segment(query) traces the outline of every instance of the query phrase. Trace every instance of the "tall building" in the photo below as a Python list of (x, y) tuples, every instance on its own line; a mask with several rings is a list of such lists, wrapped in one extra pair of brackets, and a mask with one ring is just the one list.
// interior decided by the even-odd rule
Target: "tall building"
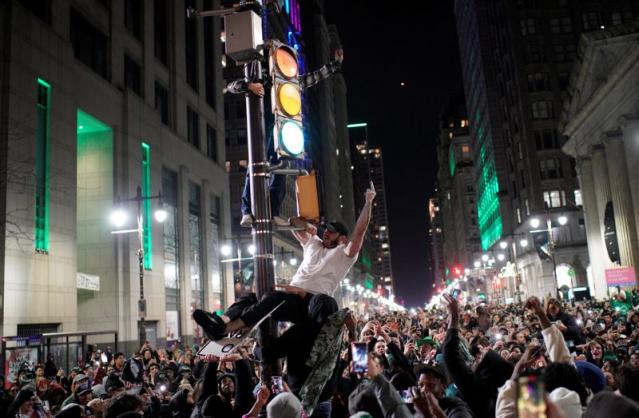
[(441, 117), (439, 134), (437, 142), (438, 168), (437, 176), (438, 192), (437, 196), (440, 208), (443, 239), (443, 255), (448, 272), (456, 268), (461, 270), (472, 265), (477, 256), (481, 254), (481, 246), (477, 221), (477, 217), (475, 185), (475, 175), (467, 116), (463, 104), (454, 99)]
[(360, 258), (363, 272), (373, 276), (373, 284), (378, 290), (380, 286), (384, 289), (386, 296), (395, 294), (390, 249), (390, 233), (388, 222), (386, 203), (382, 151), (380, 147), (374, 147), (370, 145), (368, 135), (368, 127), (366, 123), (350, 124), (349, 127), (351, 144), (352, 174), (356, 213), (361, 213), (364, 203), (364, 194), (372, 182), (376, 191), (376, 197), (373, 204), (371, 221), (369, 226)]
[(639, 179), (633, 169), (639, 162), (639, 119), (636, 112), (639, 99), (639, 52), (636, 46), (639, 39), (639, 20), (583, 34), (579, 46), (579, 63), (573, 70), (570, 80), (570, 97), (564, 109), (562, 131), (569, 138), (563, 148), (568, 154), (576, 158), (585, 215), (587, 237), (591, 263), (591, 275), (595, 294), (599, 299), (607, 296), (609, 287), (635, 287), (637, 283), (636, 270), (639, 264)]
[(567, 295), (572, 288), (584, 286), (587, 282), (588, 255), (585, 240), (584, 222), (574, 160), (560, 151), (565, 139), (558, 132), (559, 109), (565, 97), (570, 72), (576, 59), (577, 41), (582, 32), (598, 30), (617, 21), (632, 18), (639, 7), (635, 1), (580, 1), (570, 0), (512, 1), (456, 0), (455, 6), (461, 58), (473, 153), (476, 168), (477, 210), (482, 250), (499, 257), (502, 242), (530, 242), (535, 244), (505, 253), (505, 260), (513, 261), (517, 254), (517, 266), (525, 290), (530, 294), (544, 295), (557, 293), (560, 288)]
[[(37, 335), (49, 332), (116, 332), (122, 350), (138, 348), (139, 327), (144, 324), (147, 339), (156, 346), (168, 340), (190, 341), (201, 333), (190, 317), (193, 308), (224, 309), (233, 299), (229, 276), (220, 263), (219, 247), (230, 230), (228, 177), (224, 170), (225, 146), (219, 139), (224, 135), (219, 19), (188, 20), (185, 8), (196, 5), (195, 1), (58, 1), (5, 1), (0, 4), (1, 39), (0, 161), (1, 228), (0, 251), (1, 335)], [(146, 310), (144, 323), (139, 322), (138, 301), (141, 297), (140, 270), (143, 274), (143, 287)], [(109, 223), (111, 210), (118, 208), (129, 218), (112, 218), (121, 224), (120, 228)], [(89, 342), (114, 342), (112, 334), (89, 337)], [(165, 209), (163, 224), (157, 223), (151, 214), (157, 209)], [(217, 0), (196, 3), (207, 8), (219, 7)], [(139, 192), (143, 197), (138, 210), (134, 199)], [(61, 352), (55, 351), (57, 364), (64, 364)], [(141, 248), (144, 259), (137, 263)]]
[(437, 198), (433, 197), (433, 198), (428, 199), (428, 214), (429, 218), (428, 243), (430, 248), (429, 255), (430, 270), (433, 272), (433, 284), (437, 286), (444, 284), (446, 280), (446, 269), (444, 257), (444, 239), (443, 235), (440, 209)]

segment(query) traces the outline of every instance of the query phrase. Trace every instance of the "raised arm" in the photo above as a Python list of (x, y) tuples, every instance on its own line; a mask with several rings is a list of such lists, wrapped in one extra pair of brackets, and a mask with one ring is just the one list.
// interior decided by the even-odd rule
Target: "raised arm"
[(341, 64), (344, 57), (343, 50), (340, 48), (335, 51), (334, 60), (323, 66), (317, 70), (303, 75), (299, 77), (300, 85), (302, 89), (306, 89), (319, 83), (319, 82), (328, 78), (333, 74), (341, 69)]
[(346, 247), (345, 252), (347, 256), (352, 257), (356, 256), (362, 247), (364, 238), (370, 221), (373, 201), (376, 194), (372, 180), (370, 183), (370, 188), (365, 191), (365, 203), (356, 224), (350, 241)]
[(302, 230), (293, 230), (291, 231), (293, 235), (301, 245), (305, 245), (311, 237), (317, 234), (317, 227), (309, 223), (305, 220), (298, 217), (290, 218), (290, 222), (293, 226), (306, 228)]

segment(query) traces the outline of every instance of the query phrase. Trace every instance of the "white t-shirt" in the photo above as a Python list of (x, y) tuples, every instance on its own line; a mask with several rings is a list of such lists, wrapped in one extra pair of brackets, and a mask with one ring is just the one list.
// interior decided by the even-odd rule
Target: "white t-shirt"
[(299, 287), (313, 294), (324, 294), (332, 296), (341, 281), (357, 259), (357, 255), (350, 257), (345, 254), (345, 244), (338, 245), (334, 248), (330, 249), (324, 247), (321, 240), (318, 236), (314, 235), (303, 246), (303, 260), (296, 273), (292, 278), (291, 285)]

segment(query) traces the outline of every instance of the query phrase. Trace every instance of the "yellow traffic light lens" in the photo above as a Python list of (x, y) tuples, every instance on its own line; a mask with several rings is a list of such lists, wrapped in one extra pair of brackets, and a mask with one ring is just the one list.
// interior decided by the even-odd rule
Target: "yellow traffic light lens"
[(299, 124), (293, 121), (287, 121), (282, 126), (280, 132), (281, 142), (286, 152), (292, 156), (296, 156), (304, 152), (304, 140), (302, 128)]
[(297, 60), (293, 53), (288, 48), (284, 47), (278, 47), (275, 53), (275, 61), (278, 69), (285, 77), (289, 79), (298, 75), (298, 65)]
[(301, 110), (301, 95), (299, 90), (296, 86), (291, 83), (284, 83), (278, 87), (277, 96), (280, 107), (288, 116), (295, 116), (299, 114)]

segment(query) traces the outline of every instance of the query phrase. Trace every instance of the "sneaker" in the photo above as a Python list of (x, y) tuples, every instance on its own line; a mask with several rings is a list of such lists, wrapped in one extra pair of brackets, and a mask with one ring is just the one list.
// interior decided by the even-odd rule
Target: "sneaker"
[(226, 333), (226, 326), (221, 318), (217, 314), (213, 313), (209, 313), (200, 309), (196, 309), (193, 313), (193, 318), (196, 323), (201, 327), (203, 331), (209, 339), (214, 340), (218, 340), (224, 337)]
[(286, 219), (280, 216), (276, 216), (273, 216), (272, 220), (274, 225), (276, 226), (283, 227), (289, 226), (291, 225), (289, 221)]
[(241, 219), (240, 224), (241, 227), (250, 228), (251, 228), (253, 223), (253, 219), (251, 214), (244, 214)]

